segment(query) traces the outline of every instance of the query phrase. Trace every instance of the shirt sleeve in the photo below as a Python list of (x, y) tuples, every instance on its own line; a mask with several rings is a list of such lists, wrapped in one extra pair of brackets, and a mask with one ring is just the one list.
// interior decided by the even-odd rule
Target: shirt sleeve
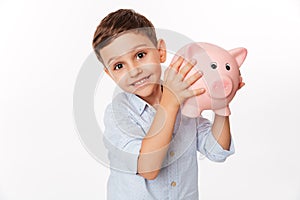
[(197, 119), (197, 150), (204, 155), (209, 159), (216, 162), (224, 162), (228, 156), (232, 155), (235, 151), (233, 141), (231, 137), (231, 140), (230, 149), (228, 150), (223, 149), (219, 144), (213, 135), (211, 131), (212, 124), (209, 120), (201, 117)]
[(106, 147), (108, 151), (108, 155), (110, 163), (110, 168), (120, 171), (135, 174), (137, 173), (137, 163), (143, 137), (143, 131), (141, 127), (131, 119), (129, 112), (125, 110), (118, 107), (113, 109), (113, 105), (109, 105), (106, 109), (104, 117), (104, 123), (105, 127), (103, 140)]

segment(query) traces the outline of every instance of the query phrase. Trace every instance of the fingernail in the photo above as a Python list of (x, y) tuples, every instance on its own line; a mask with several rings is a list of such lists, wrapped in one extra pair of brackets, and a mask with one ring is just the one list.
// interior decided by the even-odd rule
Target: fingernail
[(196, 64), (197, 62), (197, 60), (195, 59), (193, 59), (189, 62), (192, 64)]

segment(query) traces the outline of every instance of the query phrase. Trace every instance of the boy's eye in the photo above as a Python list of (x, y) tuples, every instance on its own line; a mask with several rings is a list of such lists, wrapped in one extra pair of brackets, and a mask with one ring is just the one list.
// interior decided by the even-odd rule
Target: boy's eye
[(114, 70), (118, 70), (122, 68), (123, 66), (123, 64), (119, 63), (114, 66)]
[(136, 54), (136, 58), (139, 59), (143, 58), (146, 54), (145, 52), (140, 52)]

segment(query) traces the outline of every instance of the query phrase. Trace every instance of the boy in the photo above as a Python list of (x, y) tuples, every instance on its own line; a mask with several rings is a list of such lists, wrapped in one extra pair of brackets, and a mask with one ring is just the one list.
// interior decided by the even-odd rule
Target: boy
[(199, 151), (211, 160), (216, 161), (223, 161), (235, 151), (231, 140), (229, 118), (215, 115), (213, 125), (206, 119), (199, 117), (194, 119), (180, 115), (180, 106), (187, 98), (202, 94), (206, 91), (202, 88), (195, 90), (189, 90), (189, 86), (202, 77), (202, 73), (198, 72), (186, 79), (185, 77), (195, 64), (193, 60), (184, 64), (184, 58), (180, 57), (167, 68), (164, 75), (164, 79), (161, 83), (161, 65), (166, 59), (166, 46), (163, 40), (157, 40), (154, 27), (148, 19), (132, 10), (120, 9), (108, 15), (102, 20), (95, 33), (93, 41), (93, 46), (98, 59), (103, 63), (105, 72), (113, 79), (124, 92), (118, 94), (107, 108), (104, 117), (105, 130), (104, 134), (106, 147), (109, 151), (111, 173), (109, 179), (107, 197), (114, 200), (169, 199), (198, 199), (198, 180), (197, 151)]

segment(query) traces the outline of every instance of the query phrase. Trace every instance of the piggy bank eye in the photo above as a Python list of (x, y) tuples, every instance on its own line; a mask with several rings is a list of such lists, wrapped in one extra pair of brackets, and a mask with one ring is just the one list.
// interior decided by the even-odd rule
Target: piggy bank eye
[(226, 70), (228, 70), (229, 72), (230, 68), (230, 64), (228, 62), (226, 65)]
[(211, 62), (211, 67), (212, 69), (216, 69), (217, 67), (217, 63), (213, 62), (212, 64)]

